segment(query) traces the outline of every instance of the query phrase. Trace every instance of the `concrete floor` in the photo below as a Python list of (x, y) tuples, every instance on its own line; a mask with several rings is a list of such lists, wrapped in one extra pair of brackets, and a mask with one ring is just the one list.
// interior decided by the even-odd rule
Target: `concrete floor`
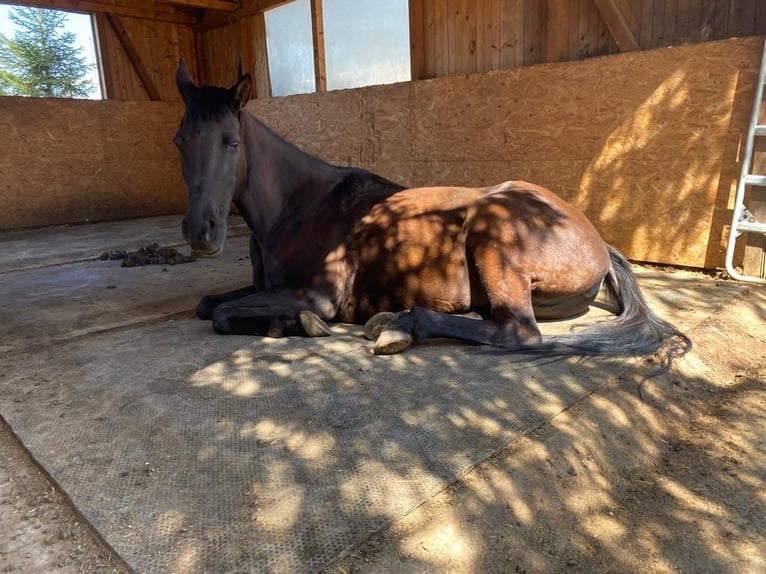
[[(516, 357), (489, 357), (476, 348), (452, 343), (428, 343), (393, 357), (374, 357), (358, 326), (335, 325), (330, 339), (270, 339), (215, 336), (208, 323), (192, 318), (199, 296), (248, 284), (247, 230), (235, 220), (224, 257), (176, 266), (119, 267), (119, 262), (95, 260), (104, 250), (134, 248), (154, 242), (164, 246), (181, 245), (178, 216), (122, 222), (0, 234), (0, 318), (5, 326), (0, 342), (0, 415), (105, 542), (136, 572), (316, 571), (334, 562), (377, 531), (421, 505), (472, 468), (636, 364), (636, 360), (602, 359), (532, 362)], [(656, 311), (684, 329), (693, 329), (749, 287), (696, 274), (638, 268), (643, 289)], [(550, 323), (543, 330), (560, 330), (568, 325)]]

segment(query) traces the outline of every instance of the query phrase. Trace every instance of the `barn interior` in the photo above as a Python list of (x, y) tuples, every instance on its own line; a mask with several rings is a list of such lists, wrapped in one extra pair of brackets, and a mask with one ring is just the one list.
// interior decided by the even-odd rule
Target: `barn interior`
[[(103, 96), (96, 100), (0, 97), (0, 275), (4, 329), (0, 344), (0, 412), (6, 428), (114, 561), (109, 567), (135, 572), (342, 571), (509, 571), (468, 548), (457, 557), (453, 549), (478, 535), (446, 535), (417, 513), (483, 464), (588, 404), (623, 400), (649, 410), (668, 397), (685, 413), (683, 388), (705, 393), (727, 392), (735, 382), (761, 382), (766, 316), (762, 287), (727, 279), (723, 269), (766, 31), (766, 4), (753, 0), (412, 0), (400, 2), (406, 23), (406, 80), (335, 89), (332, 14), (344, 10), (342, 0), (19, 0), (10, 5), (52, 8), (91, 15)], [(549, 188), (583, 210), (606, 240), (636, 263), (642, 287), (655, 310), (693, 335), (696, 349), (665, 376), (642, 382), (645, 360), (596, 358), (540, 363), (510, 357), (496, 362), (471, 347), (445, 343), (421, 345), (398, 357), (373, 357), (357, 326), (337, 325), (326, 340), (219, 337), (192, 313), (200, 296), (249, 284), (248, 229), (233, 212), (225, 256), (187, 265), (126, 268), (100, 254), (155, 243), (184, 250), (179, 224), (187, 196), (172, 139), (184, 110), (173, 79), (181, 57), (198, 83), (230, 86), (240, 65), (254, 77), (254, 93), (246, 108), (295, 145), (334, 164), (361, 166), (408, 186), (443, 184), (479, 186), (521, 178)], [(271, 14), (290, 6), (305, 11), (312, 77), (307, 93), (280, 95), (267, 25)], [(573, 559), (580, 571), (599, 571), (600, 560), (572, 547), (566, 552), (530, 556), (508, 549), (518, 569), (564, 571)], [(737, 244), (734, 264), (747, 276), (766, 277), (766, 234), (745, 232)], [(670, 570), (693, 559), (731, 566), (725, 552), (696, 540), (685, 549), (668, 548), (660, 564)], [(524, 511), (516, 505), (533, 491), (531, 475), (508, 487), (509, 529), (522, 528)], [(433, 530), (429, 544), (408, 548), (390, 531), (418, 519)], [(20, 560), (24, 545), (46, 546), (29, 532), (0, 546), (0, 560)], [(605, 433), (624, 436), (641, 425), (624, 414), (598, 420)], [(742, 537), (740, 562), (755, 572), (764, 560), (757, 541)], [(748, 210), (757, 221), (766, 221), (766, 196), (755, 186), (747, 190)], [(615, 538), (600, 545), (620, 567), (635, 567)], [(657, 454), (648, 439), (634, 436), (634, 455), (644, 462)], [(621, 448), (607, 441), (599, 450), (606, 466), (624, 462), (608, 452)], [(571, 322), (545, 324), (544, 334), (570, 328)], [(754, 170), (763, 165), (762, 149), (755, 147)], [(725, 360), (712, 351), (722, 343), (730, 350)], [(393, 551), (370, 552), (370, 539)], [(677, 503), (690, 521), (705, 519)], [(358, 24), (365, 34), (375, 27), (375, 19)], [(577, 321), (599, 319), (597, 309)]]

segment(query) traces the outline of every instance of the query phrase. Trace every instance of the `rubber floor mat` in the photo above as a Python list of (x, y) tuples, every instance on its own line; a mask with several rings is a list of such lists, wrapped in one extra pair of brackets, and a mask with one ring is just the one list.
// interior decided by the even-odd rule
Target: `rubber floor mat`
[(470, 467), (498, 451), (527, 429), (534, 428), (625, 368), (626, 362), (615, 360), (533, 362), (510, 356), (488, 356), (475, 347), (452, 344), (422, 344), (398, 356), (374, 357), (359, 328), (335, 325), (332, 337), (320, 339), (272, 339), (215, 335), (206, 321), (178, 320), (94, 334), (37, 351), (34, 355), (7, 355), (0, 360), (0, 411), (38, 462), (45, 468), (109, 545), (137, 572), (299, 572), (319, 570), (381, 528), (444, 488)]

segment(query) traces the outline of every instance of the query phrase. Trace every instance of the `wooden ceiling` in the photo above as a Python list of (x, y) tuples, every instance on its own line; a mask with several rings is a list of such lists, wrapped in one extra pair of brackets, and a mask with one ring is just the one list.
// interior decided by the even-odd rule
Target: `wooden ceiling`
[(286, 2), (290, 0), (111, 0), (4, 0), (0, 3), (22, 6), (48, 8), (77, 12), (91, 12), (168, 22), (207, 29), (222, 25), (241, 18), (247, 17)]

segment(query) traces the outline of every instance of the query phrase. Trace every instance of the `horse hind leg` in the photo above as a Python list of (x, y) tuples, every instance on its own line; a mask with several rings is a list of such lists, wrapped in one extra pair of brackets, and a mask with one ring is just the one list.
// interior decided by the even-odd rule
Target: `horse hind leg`
[(531, 296), (531, 282), (527, 277), (504, 268), (494, 267), (500, 277), (490, 278), (482, 274), (482, 280), (491, 308), (490, 320), (477, 320), (471, 317), (447, 314), (416, 307), (392, 321), (380, 334), (373, 348), (374, 354), (391, 354), (403, 351), (415, 341), (431, 338), (452, 338), (477, 343), (515, 349), (541, 342), (542, 337), (533, 312)]

